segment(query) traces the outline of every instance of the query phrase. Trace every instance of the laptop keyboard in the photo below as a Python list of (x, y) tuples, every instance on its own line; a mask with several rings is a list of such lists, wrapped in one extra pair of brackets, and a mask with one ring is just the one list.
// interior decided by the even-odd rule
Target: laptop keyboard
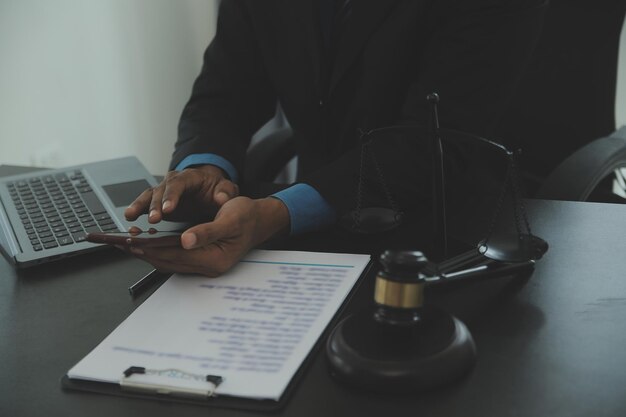
[(42, 176), (8, 183), (7, 187), (32, 245), (33, 250), (37, 251), (84, 242), (87, 234), (91, 232), (119, 232), (119, 230), (90, 186), (80, 170), (76, 171)]

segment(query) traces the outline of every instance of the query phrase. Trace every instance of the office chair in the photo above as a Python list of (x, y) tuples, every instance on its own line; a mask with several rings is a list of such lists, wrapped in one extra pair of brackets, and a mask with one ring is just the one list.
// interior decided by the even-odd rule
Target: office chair
[[(542, 183), (534, 197), (542, 199), (626, 203), (626, 199), (623, 196), (624, 184), (620, 182), (624, 175), (620, 169), (626, 167), (626, 125), (610, 135), (595, 140), (579, 149), (568, 157), (553, 170)], [(613, 190), (615, 186), (622, 190), (622, 197)]]
[(244, 182), (274, 182), (277, 177), (296, 153), (295, 144), (292, 138), (293, 133), (290, 127), (283, 127), (275, 130), (263, 137), (249, 148), (247, 153), (243, 178)]
[(579, 201), (618, 201), (610, 189), (611, 181), (606, 179), (615, 169), (626, 165), (626, 129), (615, 130), (615, 105), (619, 41), (626, 10), (626, 3), (622, 0), (606, 0), (602, 2), (591, 2), (583, 0), (551, 0), (542, 33), (532, 59), (492, 139), (502, 142), (511, 149), (522, 149), (520, 165), (524, 171), (527, 195), (539, 198)]

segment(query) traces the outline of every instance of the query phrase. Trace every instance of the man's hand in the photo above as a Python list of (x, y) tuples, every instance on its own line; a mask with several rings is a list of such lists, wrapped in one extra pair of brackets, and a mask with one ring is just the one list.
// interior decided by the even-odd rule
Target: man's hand
[(289, 213), (287, 207), (279, 200), (272, 197), (254, 200), (246, 197), (237, 197), (223, 204), (212, 222), (197, 225), (184, 232), (181, 237), (181, 247), (153, 248), (130, 247), (131, 253), (153, 265), (158, 270), (167, 272), (194, 273), (216, 278), (231, 268), (252, 248), (278, 234), (287, 231), (289, 227)]
[(239, 191), (237, 185), (227, 179), (223, 171), (217, 167), (210, 164), (195, 168), (189, 168), (179, 172), (170, 171), (162, 182), (155, 187), (144, 191), (125, 211), (125, 217), (130, 221), (136, 220), (140, 215), (149, 213), (148, 219), (150, 223), (157, 223), (164, 219), (187, 221), (209, 213), (211, 209), (218, 208), (231, 199), (239, 195)]

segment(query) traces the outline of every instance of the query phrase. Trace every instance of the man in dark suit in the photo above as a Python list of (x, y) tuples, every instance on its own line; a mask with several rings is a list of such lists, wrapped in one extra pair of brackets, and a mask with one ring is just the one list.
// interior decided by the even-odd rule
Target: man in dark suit
[[(181, 235), (182, 248), (134, 249), (130, 251), (162, 270), (219, 275), (236, 263), (249, 249), (279, 234), (300, 234), (329, 227), (353, 207), (359, 171), (359, 131), (408, 122), (423, 122), (427, 114), (425, 96), (432, 91), (441, 95), (440, 115), (443, 126), (487, 136), (510, 96), (538, 36), (545, 7), (545, 0), (222, 0), (216, 36), (205, 53), (203, 67), (180, 120), (179, 135), (169, 173), (161, 185), (143, 193), (125, 212), (129, 220), (147, 212), (152, 223), (190, 208), (208, 212), (212, 206), (219, 208), (214, 220), (194, 226)], [(273, 116), (278, 101), (294, 132), (298, 161), (297, 183), (270, 196), (255, 199), (239, 195), (238, 178), (245, 169), (244, 158), (252, 134)], [(404, 211), (418, 210), (429, 202), (428, 163), (418, 145), (409, 141), (390, 142), (376, 148), (377, 158), (384, 169), (389, 189)], [(385, 201), (385, 191), (374, 187), (367, 190), (370, 201)]]

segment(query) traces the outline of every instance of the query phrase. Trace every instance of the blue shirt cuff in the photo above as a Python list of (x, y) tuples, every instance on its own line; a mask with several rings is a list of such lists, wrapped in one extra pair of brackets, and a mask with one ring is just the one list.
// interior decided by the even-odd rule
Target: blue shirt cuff
[(334, 210), (319, 193), (319, 192), (309, 185), (300, 183), (272, 195), (282, 201), (287, 207), (289, 212), (291, 225), (291, 235), (295, 235), (320, 229), (335, 222), (336, 220), (336, 214)]
[(206, 165), (208, 164), (217, 166), (226, 172), (232, 182), (236, 183), (238, 178), (237, 171), (233, 165), (227, 159), (215, 154), (207, 153), (205, 154), (191, 154), (184, 158), (175, 168), (176, 171), (181, 171), (190, 166), (195, 165)]

